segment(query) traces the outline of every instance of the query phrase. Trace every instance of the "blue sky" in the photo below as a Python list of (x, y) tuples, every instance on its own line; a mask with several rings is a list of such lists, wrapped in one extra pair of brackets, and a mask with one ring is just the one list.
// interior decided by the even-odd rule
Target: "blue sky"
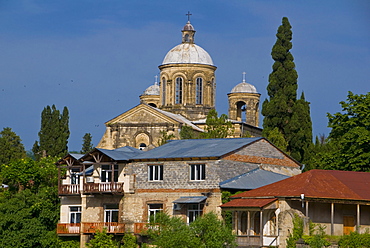
[(75, 0), (53, 1), (22, 0), (16, 1), (0, 0), (0, 108), (0, 129), (10, 127), (20, 136), (28, 151), (38, 137), (42, 110), (45, 106), (55, 104), (60, 111), (66, 105), (70, 112), (70, 129), (69, 150), (80, 150), (84, 133), (92, 133), (94, 146), (98, 143), (105, 130), (104, 123), (114, 117), (139, 104), (139, 95), (154, 82), (154, 76), (159, 74), (158, 68), (167, 52), (181, 42), (181, 30), (187, 20), (186, 12), (192, 12), (191, 22), (196, 30), (195, 42), (208, 52), (218, 68), (216, 72), (217, 91), (216, 106), (218, 113), (227, 113), (227, 95), (235, 85), (242, 81), (242, 71), (246, 72), (247, 82), (255, 85), (261, 96), (261, 104), (267, 97), (266, 89), (273, 62), (270, 55), (282, 17), (288, 17), (293, 31), (293, 54), (298, 74), (299, 95), (304, 91), (306, 100), (310, 102), (314, 135), (329, 133), (326, 114), (341, 111), (339, 102), (345, 100), (349, 91), (359, 94), (370, 92), (370, 0), (286, 1), (275, 0), (267, 1), (238, 0), (138, 1), (107, 1)]

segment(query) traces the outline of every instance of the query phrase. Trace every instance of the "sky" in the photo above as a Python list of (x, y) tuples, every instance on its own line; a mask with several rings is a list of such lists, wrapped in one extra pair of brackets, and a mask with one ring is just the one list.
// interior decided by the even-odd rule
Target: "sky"
[[(196, 31), (195, 42), (209, 53), (217, 67), (216, 74), (217, 91), (216, 108), (219, 114), (228, 113), (227, 93), (242, 80), (242, 73), (246, 71), (246, 81), (256, 87), (261, 96), (261, 104), (268, 97), (266, 89), (273, 61), (270, 55), (282, 17), (288, 17), (293, 30), (292, 51), (298, 74), (298, 97), (303, 91), (310, 104), (314, 135), (329, 135), (327, 112), (333, 114), (342, 110), (339, 102), (347, 99), (348, 91), (358, 94), (365, 94), (370, 91), (370, 0), (315, 0), (311, 1), (295, 0), (194, 0), (180, 1), (148, 0), (142, 1), (94, 0), (63, 0), (58, 1), (20, 0), (0, 0), (0, 129), (10, 127), (20, 137), (27, 150), (31, 150), (40, 130), (41, 112), (48, 105), (55, 105), (60, 110), (67, 106), (70, 117), (70, 136), (68, 145), (70, 151), (81, 151), (82, 138), (86, 132), (93, 135), (93, 144), (97, 145), (105, 131), (104, 123), (139, 104), (139, 97), (154, 81), (164, 57), (170, 49), (181, 43), (181, 31), (187, 20), (186, 13), (191, 12), (190, 20)], [(260, 127), (263, 121), (261, 116)]]

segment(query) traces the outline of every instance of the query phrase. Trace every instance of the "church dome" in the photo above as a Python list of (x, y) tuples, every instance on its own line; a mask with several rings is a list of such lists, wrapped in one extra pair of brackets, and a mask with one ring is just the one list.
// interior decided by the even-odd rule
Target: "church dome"
[(160, 88), (158, 84), (156, 82), (155, 84), (150, 86), (144, 91), (144, 95), (160, 95)]
[(178, 45), (169, 51), (165, 57), (162, 63), (163, 64), (175, 64), (179, 63), (194, 64), (200, 64), (213, 65), (213, 63), (212, 59), (208, 53), (202, 48), (199, 46), (195, 44), (188, 43), (184, 43)]
[(243, 72), (243, 81), (234, 87), (231, 91), (231, 93), (258, 93), (256, 89), (253, 85), (246, 82), (245, 77), (246, 72)]
[(231, 93), (258, 93), (255, 87), (255, 86), (252, 85), (248, 83), (244, 82), (237, 84), (232, 90)]

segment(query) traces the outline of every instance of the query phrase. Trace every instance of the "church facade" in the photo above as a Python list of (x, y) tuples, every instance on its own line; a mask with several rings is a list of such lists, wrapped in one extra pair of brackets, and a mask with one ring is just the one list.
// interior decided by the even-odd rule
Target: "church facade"
[[(182, 42), (170, 50), (159, 67), (160, 73), (159, 81), (148, 87), (140, 97), (140, 104), (105, 123), (107, 129), (97, 147), (107, 149), (114, 149), (125, 146), (129, 146), (146, 150), (159, 146), (160, 140), (165, 136), (180, 140), (180, 131), (183, 126), (191, 127), (196, 132), (204, 132), (206, 117), (210, 110), (215, 109), (216, 81), (215, 72), (217, 68), (214, 64), (210, 55), (201, 47), (195, 44), (195, 30), (189, 20), (182, 30)], [(257, 137), (261, 136), (261, 128), (259, 128), (259, 107), (260, 95), (254, 86), (246, 82), (243, 76), (243, 81), (234, 87), (228, 95), (229, 105), (228, 117), (233, 124), (232, 137), (243, 137), (248, 136)], [(245, 111), (245, 118), (241, 117)]]

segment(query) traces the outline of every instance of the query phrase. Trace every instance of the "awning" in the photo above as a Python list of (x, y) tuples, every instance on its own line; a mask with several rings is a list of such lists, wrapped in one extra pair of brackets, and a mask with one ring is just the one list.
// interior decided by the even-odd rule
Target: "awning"
[[(85, 168), (85, 175), (88, 176), (92, 175), (94, 170), (94, 166), (93, 165), (89, 166), (86, 170)], [(83, 171), (77, 174), (81, 176), (82, 174), (83, 176)]]
[(205, 196), (189, 196), (185, 197), (181, 197), (178, 199), (174, 201), (173, 202), (173, 203), (186, 204), (190, 204), (199, 203), (206, 200), (208, 198)]

